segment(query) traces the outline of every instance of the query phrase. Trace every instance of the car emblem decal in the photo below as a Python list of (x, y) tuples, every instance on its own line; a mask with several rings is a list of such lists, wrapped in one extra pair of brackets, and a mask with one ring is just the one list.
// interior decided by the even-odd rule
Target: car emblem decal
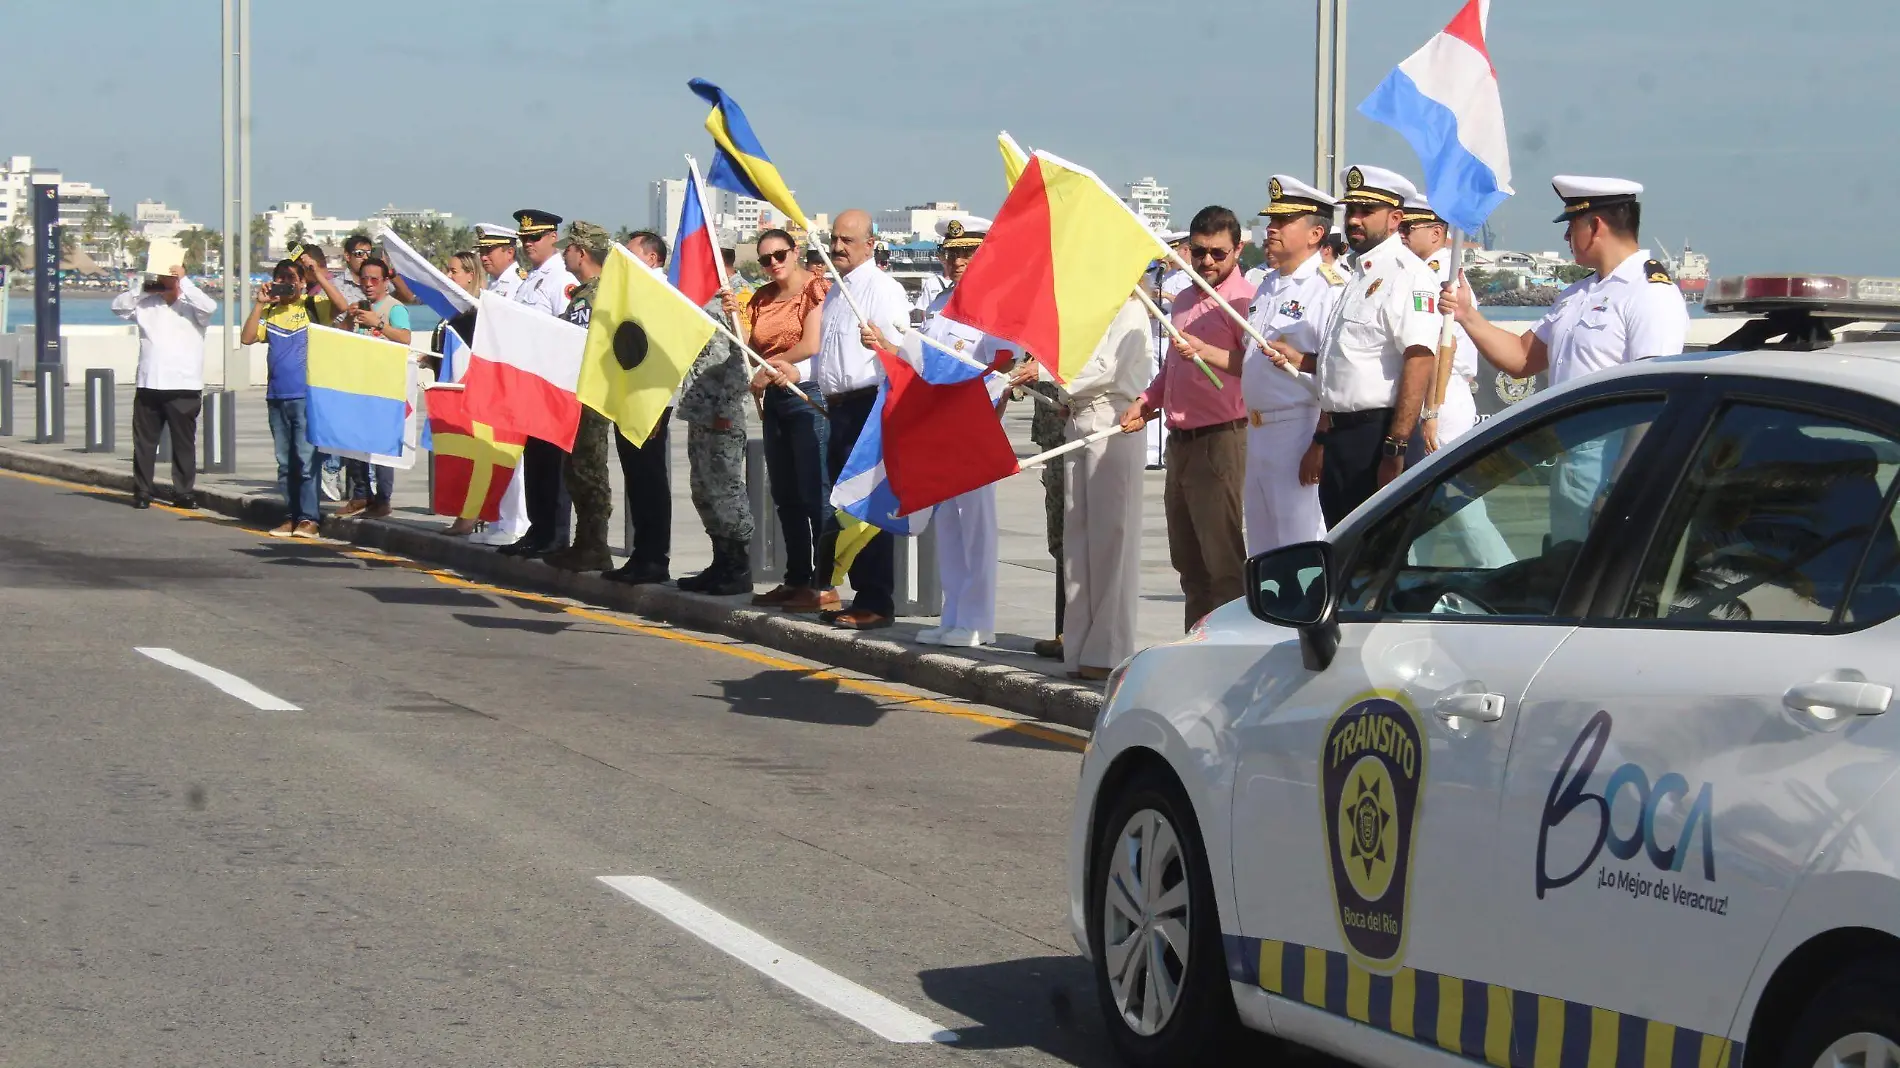
[(1337, 714), (1326, 730), (1320, 755), (1321, 802), (1337, 921), (1350, 958), (1369, 971), (1388, 974), (1403, 964), (1412, 852), (1419, 817), (1421, 791), (1426, 772), (1427, 749), (1418, 713), (1395, 699), (1378, 695), (1360, 698)]

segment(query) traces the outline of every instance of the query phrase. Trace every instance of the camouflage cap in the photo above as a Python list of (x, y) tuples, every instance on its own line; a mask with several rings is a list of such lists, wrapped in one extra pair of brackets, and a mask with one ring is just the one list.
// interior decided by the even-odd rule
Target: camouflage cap
[(604, 261), (613, 242), (610, 232), (597, 224), (581, 220), (575, 220), (568, 224), (566, 233), (560, 243), (562, 248), (577, 244), (592, 255), (598, 260)]

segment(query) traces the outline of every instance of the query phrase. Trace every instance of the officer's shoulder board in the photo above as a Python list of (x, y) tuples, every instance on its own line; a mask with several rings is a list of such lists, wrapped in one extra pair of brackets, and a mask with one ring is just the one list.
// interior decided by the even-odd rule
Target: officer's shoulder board
[(1673, 284), (1673, 280), (1664, 264), (1656, 259), (1648, 259), (1643, 267), (1648, 282), (1662, 284)]
[(515, 269), (518, 279), (525, 280), (528, 276), (528, 272), (520, 266), (518, 264)]
[(1317, 272), (1323, 277), (1329, 286), (1338, 287), (1346, 284), (1346, 278), (1330, 264), (1321, 264)]

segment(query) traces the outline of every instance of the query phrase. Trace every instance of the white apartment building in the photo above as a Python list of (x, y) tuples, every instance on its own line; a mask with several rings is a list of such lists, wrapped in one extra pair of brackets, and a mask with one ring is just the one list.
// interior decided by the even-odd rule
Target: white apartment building
[(262, 213), (269, 227), (268, 248), (262, 253), (265, 258), (281, 257), (288, 249), (290, 233), (301, 223), (304, 240), (327, 246), (339, 246), (349, 234), (364, 227), (363, 221), (337, 218), (332, 216), (316, 217), (311, 202), (287, 202)]
[(373, 232), (379, 224), (393, 227), (397, 222), (404, 222), (415, 225), (422, 225), (434, 222), (441, 222), (451, 227), (455, 226), (455, 218), (451, 213), (439, 212), (432, 208), (412, 209), (398, 209), (392, 204), (372, 214), (366, 221)]
[(173, 239), (186, 230), (199, 229), (199, 225), (183, 219), (181, 213), (167, 207), (162, 201), (139, 201), (133, 217), (135, 232), (149, 240), (162, 238)]
[(1153, 177), (1143, 177), (1137, 181), (1125, 184), (1123, 200), (1150, 229), (1159, 232), (1171, 229), (1171, 206), (1168, 187), (1158, 184)]
[[(711, 213), (711, 224), (717, 232), (717, 239), (724, 247), (753, 238), (762, 230), (783, 225), (783, 217), (766, 202), (724, 190), (706, 187), (707, 208)], [(662, 179), (650, 183), (647, 227), (671, 242), (677, 233), (687, 193), (685, 179)]]
[(873, 221), (879, 238), (894, 243), (903, 243), (915, 240), (935, 242), (937, 235), (936, 228), (940, 222), (955, 218), (967, 220), (974, 217), (954, 201), (933, 201), (918, 205), (914, 205), (899, 209), (881, 209), (874, 214)]
[[(4, 166), (0, 166), (0, 228), (15, 226), (29, 233), (33, 224), (31, 187), (36, 184), (57, 184), (59, 192), (59, 225), (76, 237), (80, 235), (87, 215), (96, 208), (104, 208), (109, 215), (111, 208), (110, 198), (106, 190), (85, 182), (66, 181), (59, 171), (43, 167), (35, 167), (30, 156), (5, 157)], [(102, 230), (84, 247), (86, 252), (102, 262), (111, 258), (115, 253), (110, 233)]]
[(670, 242), (676, 233), (684, 204), (687, 182), (683, 179), (663, 179), (652, 182), (650, 186), (647, 228), (661, 235)]

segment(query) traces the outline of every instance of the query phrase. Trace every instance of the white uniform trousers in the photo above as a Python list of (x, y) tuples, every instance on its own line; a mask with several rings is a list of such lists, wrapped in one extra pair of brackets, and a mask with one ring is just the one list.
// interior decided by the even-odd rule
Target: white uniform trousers
[[(1485, 501), (1478, 499), (1469, 502), (1436, 527), (1420, 534), (1408, 554), (1409, 561), (1416, 566), (1466, 567), (1493, 569), (1515, 562), (1515, 555), (1489, 519)], [(1449, 379), (1438, 421), (1439, 449), (1447, 449), (1476, 425), (1477, 415), (1471, 385), (1464, 377), (1455, 374)], [(1414, 432), (1407, 460), (1408, 467), (1425, 459), (1421, 427)]]
[[(1064, 558), (1062, 564), (1066, 604), (1062, 640), (1068, 672), (1084, 667), (1111, 669), (1136, 652), (1137, 612), (1139, 603), (1145, 444), (1140, 436), (1122, 433), (1065, 456)], [(1120, 415), (1111, 399), (1101, 398), (1073, 410), (1068, 427), (1069, 440), (1076, 440), (1116, 424)]]
[(1319, 415), (1318, 405), (1301, 405), (1261, 413), (1262, 425), (1249, 428), (1244, 495), (1245, 539), (1248, 557), (1283, 546), (1322, 539), (1327, 529), (1320, 504), (1317, 485), (1302, 485), (1299, 478), (1300, 461), (1311, 444)]
[(937, 505), (931, 520), (936, 526), (936, 554), (944, 600), (941, 626), (977, 630), (987, 641), (995, 632), (998, 536), (995, 488), (992, 484), (963, 494)]
[(493, 527), (518, 539), (525, 535), (530, 525), (525, 502), (525, 480), (524, 473), (519, 464), (510, 478), (499, 507), (499, 520)]

